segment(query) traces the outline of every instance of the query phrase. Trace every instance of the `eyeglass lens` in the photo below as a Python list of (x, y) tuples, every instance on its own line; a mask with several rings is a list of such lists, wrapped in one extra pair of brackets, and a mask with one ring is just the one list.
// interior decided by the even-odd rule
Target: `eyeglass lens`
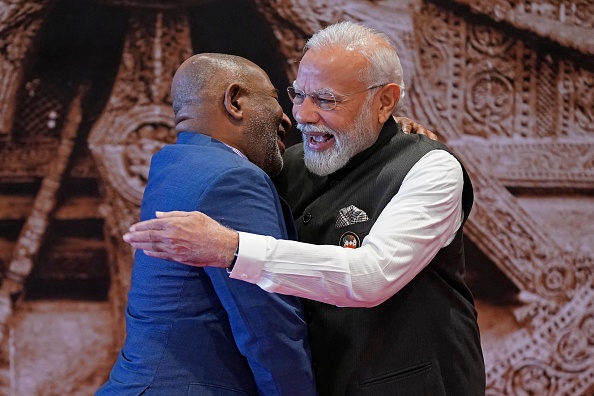
[(330, 92), (320, 93), (315, 93), (307, 94), (300, 90), (293, 87), (288, 87), (287, 90), (289, 96), (292, 102), (296, 105), (300, 105), (305, 101), (306, 96), (310, 96), (312, 100), (320, 109), (325, 110), (333, 110), (336, 106), (336, 99), (334, 95)]

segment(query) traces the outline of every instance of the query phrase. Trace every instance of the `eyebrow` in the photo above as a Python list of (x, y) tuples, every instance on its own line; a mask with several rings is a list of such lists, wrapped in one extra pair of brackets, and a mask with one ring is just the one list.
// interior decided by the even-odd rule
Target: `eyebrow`
[(324, 88), (319, 89), (315, 92), (319, 94), (324, 93), (330, 93), (334, 95), (338, 94), (332, 89), (328, 87), (324, 87)]
[[(326, 93), (330, 93), (334, 95), (341, 95), (337, 93), (331, 88), (327, 87), (324, 87), (312, 92), (318, 94)], [(297, 85), (297, 84), (295, 80), (292, 85), (294, 89), (297, 89), (304, 92), (305, 94), (305, 91)]]

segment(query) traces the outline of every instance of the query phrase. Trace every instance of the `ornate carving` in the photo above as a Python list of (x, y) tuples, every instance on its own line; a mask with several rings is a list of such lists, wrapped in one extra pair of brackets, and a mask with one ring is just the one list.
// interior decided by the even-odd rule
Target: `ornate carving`
[[(592, 71), (585, 67), (577, 68), (575, 60), (550, 53), (538, 41), (530, 42), (498, 26), (484, 22), (483, 26), (469, 15), (449, 11), (425, 1), (422, 11), (415, 16), (417, 44), (418, 68), (422, 73), (412, 94), (413, 109), (421, 120), (432, 120), (467, 166), (475, 187), (475, 206), (466, 227), (467, 234), (520, 289), (518, 297), (519, 306), (512, 311), (522, 329), (501, 338), (496, 349), (485, 350), (489, 395), (578, 395), (591, 388), (594, 377), (594, 350), (590, 341), (593, 326), (592, 299), (594, 295), (594, 252), (579, 241), (564, 242), (541, 226), (542, 220), (533, 218), (507, 188), (532, 189), (535, 196), (542, 194), (542, 188), (591, 190), (594, 185), (593, 158), (593, 142), (589, 134), (593, 127)], [(498, 1), (488, 5), (503, 15), (511, 2)], [(481, 1), (459, 1), (484, 6)]]
[(528, 30), (553, 40), (568, 48), (574, 48), (583, 53), (594, 54), (594, 39), (590, 33), (594, 25), (594, 6), (590, 0), (571, 0), (565, 1), (551, 0), (458, 0), (455, 2), (467, 5), (474, 12), (485, 14), (497, 21), (504, 21), (518, 28)]
[[(306, 3), (293, 0), (255, 0), (255, 4), (259, 11), (265, 18), (270, 25), (278, 41), (280, 50), (286, 60), (285, 69), (290, 81), (294, 80), (297, 74), (298, 61), (301, 57), (304, 44), (308, 37), (314, 32), (321, 29), (327, 24), (329, 20), (324, 20), (322, 9), (318, 20), (318, 13), (313, 12), (312, 5), (315, 1)], [(316, 19), (307, 19), (308, 16), (316, 15)]]
[(541, 362), (535, 361), (529, 361), (523, 363), (512, 375), (511, 385), (509, 391), (516, 395), (528, 396), (532, 395), (553, 396), (556, 392), (554, 379), (549, 372), (548, 367)]
[[(88, 144), (98, 161), (100, 173), (109, 187), (115, 189), (123, 198), (139, 207), (146, 182), (148, 165), (152, 155), (166, 143), (174, 141), (173, 118), (169, 89), (172, 76), (181, 62), (191, 55), (188, 21), (181, 14), (165, 13), (158, 13), (150, 15), (139, 14), (131, 18), (130, 26), (118, 75), (107, 107), (91, 133)], [(113, 130), (122, 131), (114, 135)]]
[(510, 116), (513, 109), (513, 88), (511, 84), (504, 76), (494, 70), (493, 72), (481, 72), (470, 77), (469, 86), (469, 92), (466, 98), (466, 107), (476, 123), (488, 125), (497, 125), (501, 120)]
[(21, 144), (16, 145), (9, 142), (0, 146), (0, 177), (8, 178), (9, 177), (43, 177), (47, 172), (47, 166), (55, 156), (59, 141), (55, 141), (40, 145), (35, 142), (27, 142), (31, 144), (24, 146)]
[[(82, 115), (81, 103), (83, 94), (81, 93), (74, 100), (68, 113), (66, 126), (63, 130), (61, 140), (55, 157), (51, 163), (48, 174), (46, 174), (42, 182), (41, 187), (37, 195), (30, 215), (22, 229), (15, 247), (11, 263), (9, 264), (7, 276), (20, 285), (30, 273), (35, 259), (45, 235), (46, 230), (49, 223), (49, 215), (56, 205), (57, 195), (64, 174), (71, 156), (77, 131), (81, 121)], [(12, 289), (12, 293), (17, 291)]]
[[(594, 187), (594, 141), (584, 141), (580, 142), (559, 140), (555, 141), (514, 141), (510, 140), (505, 142), (479, 143), (473, 144), (472, 150), (478, 153), (484, 164), (488, 164), (491, 174), (509, 187), (571, 187), (590, 188)], [(471, 150), (468, 146), (460, 147), (460, 150)]]
[[(174, 141), (175, 137), (173, 126), (173, 113), (170, 107), (155, 105), (147, 105), (140, 107), (134, 107), (125, 112), (104, 113), (94, 130), (96, 134), (90, 138), (90, 148), (94, 155), (99, 158), (100, 162), (110, 166), (99, 165), (101, 175), (109, 185), (117, 190), (122, 197), (139, 207), (146, 182), (151, 156), (165, 144)], [(118, 134), (111, 134), (112, 130), (122, 131)], [(101, 131), (106, 132), (102, 137)]]
[(26, 54), (30, 48), (30, 44), (41, 26), (43, 13), (50, 0), (42, 0), (35, 2), (16, 0), (11, 1), (3, 0), (0, 3), (0, 55), (0, 115), (0, 136), (9, 134), (11, 130), (16, 102), (16, 95), (22, 74), (22, 64)]
[[(400, 47), (414, 117), (437, 132), (466, 164), (475, 186), (476, 202), (465, 231), (472, 241), (520, 290), (516, 305), (506, 307), (515, 325), (485, 349), (489, 395), (575, 395), (592, 393), (594, 386), (594, 253), (591, 222), (594, 213), (588, 212), (594, 183), (594, 81), (591, 57), (594, 53), (594, 7), (590, 0), (461, 0), (444, 2), (413, 0), (402, 2), (358, 0), (253, 0), (264, 15), (279, 42), (289, 79), (294, 78), (305, 39), (334, 20), (355, 20), (386, 32)], [(118, 75), (106, 108), (92, 129), (89, 141), (103, 185), (100, 212), (106, 223), (111, 283), (110, 299), (116, 323), (121, 324), (130, 277), (132, 253), (120, 237), (136, 219), (151, 154), (173, 138), (169, 82), (177, 65), (191, 53), (188, 24), (181, 7), (199, 7), (191, 1), (157, 2), (146, 7), (136, 0), (96, 0), (100, 3), (130, 8), (132, 16)], [(56, 125), (40, 144), (37, 124), (31, 124), (31, 136), (21, 137), (18, 146), (9, 140), (15, 100), (25, 54), (29, 53), (49, 0), (32, 2), (0, 0), (0, 139), (7, 142), (0, 147), (0, 178), (41, 177), (51, 173), (59, 142), (56, 134), (63, 114), (40, 120), (41, 125), (54, 121)], [(549, 228), (530, 206), (548, 191), (567, 193), (581, 207), (556, 210), (557, 224)], [(0, 329), (11, 316), (14, 281), (6, 278), (0, 293)], [(42, 214), (51, 211), (52, 195), (39, 204), (28, 229), (34, 235), (42, 235), (45, 225)], [(0, 333), (0, 392), (9, 388), (6, 333)], [(579, 52), (589, 59), (573, 59), (574, 52), (546, 49), (548, 39)], [(87, 177), (94, 169), (88, 160), (70, 172)], [(575, 225), (567, 238), (555, 228), (573, 221)], [(414, 31), (408, 5), (420, 6), (422, 11), (414, 14)], [(33, 95), (38, 88), (34, 79), (24, 89)], [(123, 327), (115, 326), (117, 342), (123, 341)]]
[(576, 81), (576, 90), (582, 94), (576, 96), (576, 108), (575, 118), (578, 125), (586, 131), (590, 132), (594, 132), (594, 73), (581, 69), (577, 72)]

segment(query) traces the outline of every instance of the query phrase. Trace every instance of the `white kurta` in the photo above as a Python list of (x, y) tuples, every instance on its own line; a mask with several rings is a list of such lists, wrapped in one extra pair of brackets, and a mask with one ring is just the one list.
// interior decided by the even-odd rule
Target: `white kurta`
[(382, 303), (400, 290), (424, 268), (428, 265), (441, 248), (450, 244), (462, 223), (462, 204), (463, 174), (459, 162), (450, 154), (443, 150), (432, 150), (420, 159), (407, 174), (398, 192), (384, 209), (358, 249), (349, 249), (338, 246), (309, 244), (240, 232), (239, 237), (239, 255), (230, 277), (254, 283), (267, 291), (294, 295), (338, 306), (359, 307), (371, 307)]

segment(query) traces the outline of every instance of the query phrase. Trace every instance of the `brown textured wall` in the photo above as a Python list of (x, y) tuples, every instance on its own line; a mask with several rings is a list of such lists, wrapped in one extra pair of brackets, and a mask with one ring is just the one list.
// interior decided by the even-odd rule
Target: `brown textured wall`
[[(306, 37), (327, 24), (342, 20), (358, 21), (388, 33), (400, 50), (408, 93), (403, 113), (434, 129), (465, 163), (475, 183), (476, 203), (467, 226), (468, 281), (476, 297), (488, 375), (488, 395), (590, 395), (594, 390), (594, 50), (594, 5), (586, 1), (445, 1), (287, 0), (151, 2), (151, 6), (134, 0), (48, 1), (0, 0), (0, 269), (3, 275), (0, 290), (0, 395), (88, 395), (105, 379), (123, 337), (122, 314), (129, 282), (131, 254), (120, 235), (136, 218), (151, 154), (173, 139), (169, 92), (170, 78), (180, 62), (192, 53), (212, 51), (240, 54), (263, 66), (280, 91), (295, 77), (297, 60)], [(290, 114), (289, 101), (283, 97), (282, 107)], [(299, 139), (293, 131), (287, 143)]]

